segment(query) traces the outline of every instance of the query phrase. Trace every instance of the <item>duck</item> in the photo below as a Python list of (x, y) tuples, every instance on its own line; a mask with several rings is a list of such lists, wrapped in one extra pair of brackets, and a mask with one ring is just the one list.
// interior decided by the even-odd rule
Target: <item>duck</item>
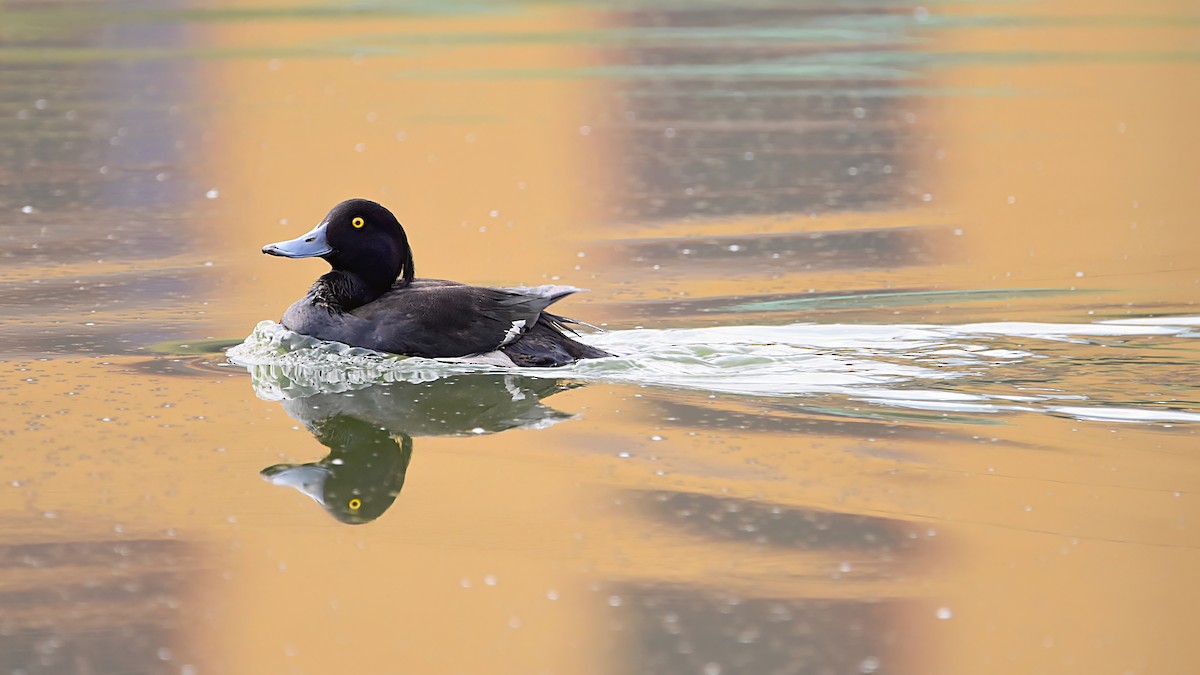
[(280, 323), (289, 330), (320, 339), (392, 354), (429, 358), (458, 358), (519, 367), (558, 367), (581, 360), (611, 357), (610, 353), (574, 340), (568, 334), (579, 336), (575, 327), (591, 325), (545, 311), (550, 305), (583, 289), (563, 285), (484, 287), (437, 279), (415, 279), (413, 252), (404, 229), (393, 213), (377, 202), (355, 197), (338, 203), (314, 228), (299, 237), (262, 246), (263, 254), (291, 258), (321, 257), (333, 268), (314, 282), (306, 295), (287, 308)]

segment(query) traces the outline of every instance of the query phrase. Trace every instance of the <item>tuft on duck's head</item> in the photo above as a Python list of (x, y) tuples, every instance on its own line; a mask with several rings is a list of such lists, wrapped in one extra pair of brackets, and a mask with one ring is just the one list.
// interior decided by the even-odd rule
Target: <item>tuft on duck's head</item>
[(402, 226), (390, 211), (378, 203), (364, 199), (350, 199), (337, 204), (315, 228), (295, 239), (268, 244), (261, 249), (264, 254), (293, 258), (321, 257), (327, 261), (334, 270), (353, 274), (374, 286), (388, 287), (402, 275), (404, 286), (413, 281), (414, 267), (412, 253)]

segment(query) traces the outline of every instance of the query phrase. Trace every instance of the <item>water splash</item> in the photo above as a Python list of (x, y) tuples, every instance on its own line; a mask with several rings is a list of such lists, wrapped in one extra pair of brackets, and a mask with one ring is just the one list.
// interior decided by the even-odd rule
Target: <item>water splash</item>
[[(761, 397), (806, 397), (835, 396), (876, 406), (938, 412), (979, 414), (1034, 412), (1107, 422), (1200, 422), (1194, 396), (1172, 396), (1149, 401), (1105, 400), (1105, 381), (1126, 376), (1113, 368), (1128, 369), (1135, 381), (1159, 382), (1179, 365), (1161, 356), (1162, 340), (1194, 350), (1190, 340), (1200, 336), (1200, 316), (1074, 324), (1007, 322), (954, 325), (878, 325), (796, 324), (781, 326), (732, 326), (694, 329), (637, 329), (585, 336), (583, 340), (619, 356), (550, 369), (516, 369), (460, 360), (401, 357), (299, 335), (271, 321), (261, 322), (244, 342), (228, 351), (229, 359), (251, 371), (257, 395), (270, 400), (299, 398), (322, 392), (348, 391), (381, 382), (426, 382), (451, 375), (474, 372), (517, 372), (532, 376), (635, 384)], [(1124, 350), (1124, 359), (1097, 358), (1090, 350)], [(1155, 368), (1164, 369), (1160, 380), (1151, 375)]]

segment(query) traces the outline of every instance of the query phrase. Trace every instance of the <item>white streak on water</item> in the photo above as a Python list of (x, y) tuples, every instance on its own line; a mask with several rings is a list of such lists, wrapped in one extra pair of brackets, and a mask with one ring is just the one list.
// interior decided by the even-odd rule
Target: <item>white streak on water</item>
[(1200, 422), (1200, 414), (1173, 410), (1150, 410), (1138, 408), (1127, 408), (1107, 406), (1081, 407), (1059, 406), (1049, 408), (1050, 411), (1074, 417), (1083, 420), (1125, 422)]
[[(781, 326), (733, 326), (693, 329), (636, 329), (586, 336), (583, 341), (619, 355), (613, 358), (586, 360), (558, 369), (521, 369), (451, 360), (398, 357), (296, 334), (271, 321), (261, 322), (244, 342), (228, 351), (228, 358), (250, 370), (258, 396), (273, 400), (299, 398), (317, 393), (353, 390), (381, 382), (424, 382), (455, 374), (474, 372), (519, 372), (523, 375), (656, 386), (752, 396), (791, 397), (839, 396), (874, 405), (963, 414), (1056, 413), (1081, 419), (1116, 422), (1200, 422), (1200, 412), (1130, 406), (1123, 403), (1063, 406), (1064, 401), (1093, 400), (1087, 392), (1070, 392), (1005, 385), (1005, 370), (1053, 356), (1039, 352), (1038, 342), (1105, 344), (1103, 339), (1166, 336), (1176, 340), (1195, 337), (1200, 317), (1175, 317), (1154, 320), (1138, 319), (1085, 324), (1007, 322), (958, 325), (876, 325), (796, 324)], [(1009, 392), (961, 391), (983, 376), (991, 387), (1008, 386)], [(1069, 363), (1070, 370), (1097, 366), (1082, 357)], [(1022, 339), (1031, 341), (997, 346), (992, 341)]]

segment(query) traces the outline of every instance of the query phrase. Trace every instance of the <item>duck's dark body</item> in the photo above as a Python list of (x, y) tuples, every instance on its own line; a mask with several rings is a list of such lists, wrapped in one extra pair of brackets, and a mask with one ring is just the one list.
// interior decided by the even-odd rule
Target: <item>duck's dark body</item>
[(443, 280), (417, 279), (407, 285), (396, 286), (375, 299), (354, 308), (338, 303), (331, 285), (340, 283), (329, 274), (318, 281), (306, 296), (292, 305), (283, 316), (282, 324), (289, 330), (319, 338), (391, 353), (432, 358), (469, 356), (501, 350), (518, 366), (558, 366), (583, 358), (599, 358), (609, 354), (571, 339), (562, 332), (564, 319), (543, 311), (548, 305), (579, 290), (568, 286), (546, 286), (531, 288), (494, 288), (470, 286)]
[[(282, 323), (287, 329), (318, 338), (391, 353), (431, 358), (464, 357), (501, 351), (517, 366), (559, 366), (584, 358), (601, 358), (610, 354), (571, 339), (564, 332), (565, 324), (577, 322), (544, 311), (550, 304), (579, 290), (568, 286), (497, 288), (470, 286), (449, 281), (412, 278), (413, 261), (403, 231), (388, 210), (367, 200), (350, 200), (335, 207), (321, 224), (305, 237), (264, 247), (265, 253), (295, 257), (323, 256), (334, 268), (314, 284), (307, 295), (293, 304), (283, 316)], [(352, 230), (338, 225), (355, 223)]]

